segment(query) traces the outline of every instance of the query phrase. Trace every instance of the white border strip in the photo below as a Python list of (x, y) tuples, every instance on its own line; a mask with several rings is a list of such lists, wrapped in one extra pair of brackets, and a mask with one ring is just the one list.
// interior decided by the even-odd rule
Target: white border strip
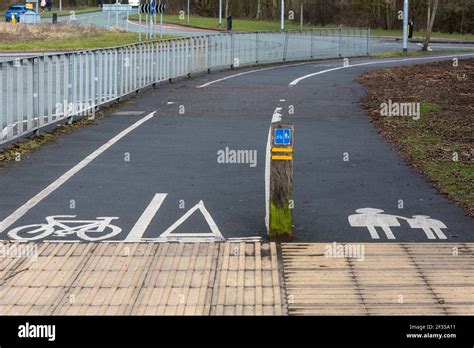
[(202, 85), (196, 86), (196, 88), (202, 88), (207, 87), (216, 83), (217, 83), (233, 78), (253, 73), (258, 72), (282, 68), (297, 66), (312, 64), (315, 62), (305, 62), (303, 63), (292, 64), (286, 65), (282, 65), (265, 68), (257, 69), (240, 73), (232, 75), (219, 79), (211, 81)]
[(303, 76), (292, 81), (289, 85), (291, 87), (296, 86), (300, 82), (304, 80), (312, 77), (330, 72), (354, 67), (370, 65), (383, 64), (412, 61), (425, 60), (434, 60), (452, 58), (467, 57), (474, 56), (474, 54), (456, 54), (458, 55), (440, 56), (436, 56), (417, 58), (408, 58), (392, 60), (378, 61), (369, 62), (339, 67), (325, 70)]

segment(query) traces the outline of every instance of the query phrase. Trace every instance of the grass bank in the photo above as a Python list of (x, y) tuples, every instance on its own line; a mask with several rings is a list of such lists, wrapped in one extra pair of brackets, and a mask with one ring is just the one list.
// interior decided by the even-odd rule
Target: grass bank
[[(362, 106), (385, 138), (398, 149), (408, 162), (428, 179), (435, 187), (465, 208), (469, 215), (474, 216), (474, 125), (472, 121), (474, 110), (472, 103), (474, 87), (474, 60), (459, 60), (459, 66), (454, 66), (452, 61), (400, 67), (368, 73), (357, 80), (367, 88), (367, 93), (362, 102)], [(393, 117), (381, 116), (381, 105), (390, 101), (394, 103), (420, 103), (421, 116), (417, 121), (411, 117)]]
[(120, 30), (108, 30), (94, 26), (77, 24), (65, 22), (62, 22), (55, 25), (50, 24), (30, 25), (13, 25), (6, 23), (0, 23), (0, 51), (46, 51), (51, 50), (56, 51), (101, 48), (126, 45), (138, 42), (139, 38), (138, 33), (127, 32)]
[[(190, 16), (190, 20), (188, 23), (186, 15), (184, 18), (177, 15), (164, 15), (164, 22), (166, 23), (177, 24), (187, 26), (191, 26), (199, 28), (219, 30), (218, 19), (214, 17), (210, 17)], [(241, 19), (235, 18), (233, 21), (233, 31), (280, 31), (280, 21), (261, 21), (249, 19)], [(434, 39), (451, 39), (474, 40), (474, 34), (464, 34), (434, 32), (431, 37)], [(373, 36), (379, 36), (402, 37), (402, 30), (397, 30), (373, 29), (371, 31)], [(297, 18), (293, 21), (285, 21), (285, 28), (291, 30), (299, 30), (300, 28), (299, 19)], [(423, 38), (425, 34), (423, 31), (416, 31), (414, 34), (415, 38)], [(305, 25), (304, 29), (319, 28), (323, 27), (318, 26)], [(224, 18), (222, 28), (226, 29), (227, 23)], [(138, 19), (138, 15), (136, 14), (131, 16), (131, 19)], [(338, 26), (329, 26), (326, 28), (334, 28)]]

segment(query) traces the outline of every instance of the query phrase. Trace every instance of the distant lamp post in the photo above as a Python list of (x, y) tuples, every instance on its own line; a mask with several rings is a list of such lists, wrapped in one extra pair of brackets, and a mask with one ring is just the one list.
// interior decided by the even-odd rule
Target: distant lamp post
[(190, 0), (188, 0), (187, 3), (187, 21), (189, 24), (190, 20)]
[(223, 28), (222, 27), (222, 12), (223, 8), (222, 4), (222, 0), (219, 0), (219, 29)]
[(285, 29), (285, 0), (281, 0), (281, 31), (283, 32)]
[(303, 1), (301, 1), (300, 6), (300, 30), (303, 31), (304, 27), (304, 5)]
[(409, 9), (409, 0), (404, 0), (403, 15), (403, 52), (407, 52), (408, 50), (408, 29)]

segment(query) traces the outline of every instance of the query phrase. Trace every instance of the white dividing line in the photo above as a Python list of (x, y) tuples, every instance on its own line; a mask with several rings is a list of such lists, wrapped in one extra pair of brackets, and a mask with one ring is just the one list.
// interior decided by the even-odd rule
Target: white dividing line
[(282, 107), (277, 107), (274, 112), (272, 118), (272, 123), (280, 122), (282, 118)]
[(156, 213), (160, 208), (162, 204), (167, 196), (167, 194), (163, 194), (157, 193), (136, 223), (125, 240), (125, 242), (136, 242), (140, 241)]
[[(270, 153), (271, 149), (271, 126), (268, 133), (266, 150), (265, 167), (265, 206), (266, 208), (265, 223), (268, 233), (269, 227), (269, 210), (270, 188), (270, 165), (271, 157)], [(282, 107), (277, 107), (273, 114), (271, 124), (282, 121)]]
[(106, 143), (89, 155), (60, 177), (20, 207), (0, 223), (0, 233), (2, 233), (13, 224), (44, 199), (61, 186), (82, 169), (91, 163), (95, 159), (124, 137), (147, 121), (154, 117), (156, 111), (154, 111), (141, 119), (114, 137)]
[(227, 237), (226, 242), (232, 243), (249, 242), (258, 242), (262, 241), (262, 237), (258, 236), (253, 236), (255, 237), (242, 237), (228, 238)]
[(392, 60), (379, 61), (369, 62), (338, 67), (321, 71), (303, 76), (294, 80), (288, 86), (292, 87), (296, 85), (300, 82), (304, 80), (312, 77), (330, 72), (354, 67), (370, 65), (383, 64), (388, 64), (392, 63), (412, 61), (425, 60), (432, 60), (452, 58), (460, 58), (465, 57), (474, 56), (474, 54), (460, 54), (456, 55), (451, 55), (445, 56), (414, 58), (408, 58)]
[(304, 65), (310, 64), (312, 63), (305, 62), (303, 63), (291, 64), (271, 67), (259, 69), (257, 69), (236, 74), (212, 81), (196, 87), (197, 88), (202, 88), (207, 87), (213, 84), (217, 83), (233, 78), (253, 73), (270, 70), (289, 67)]

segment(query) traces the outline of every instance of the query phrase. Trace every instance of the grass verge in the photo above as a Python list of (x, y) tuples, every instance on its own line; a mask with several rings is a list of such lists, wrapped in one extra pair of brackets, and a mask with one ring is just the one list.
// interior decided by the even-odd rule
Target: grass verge
[[(440, 191), (465, 208), (469, 215), (474, 216), (474, 126), (473, 121), (474, 108), (472, 104), (474, 85), (474, 60), (459, 60), (459, 66), (455, 67), (452, 61), (400, 67), (372, 72), (358, 78), (358, 82), (362, 83), (368, 91), (362, 101), (362, 106), (384, 137), (399, 150), (409, 164), (419, 171)], [(380, 115), (381, 104), (389, 101), (401, 103), (420, 103), (421, 116), (419, 120), (408, 117), (384, 117)]]
[(128, 102), (126, 101), (121, 101), (108, 107), (102, 111), (96, 112), (93, 119), (86, 116), (78, 119), (71, 124), (58, 124), (52, 131), (46, 132), (42, 132), (39, 136), (32, 135), (25, 140), (18, 143), (13, 144), (0, 152), (0, 169), (4, 168), (7, 164), (19, 161), (26, 156), (40, 148), (42, 146), (54, 142), (58, 137), (69, 134), (77, 129), (89, 126), (96, 125), (97, 121), (105, 117), (109, 114), (123, 106)]
[[(189, 26), (206, 29), (219, 30), (218, 18), (210, 17), (190, 16), (190, 21), (188, 22), (186, 16), (183, 18), (177, 15), (165, 15), (164, 20), (167, 23)], [(239, 19), (237, 18), (233, 20), (233, 31), (280, 31), (280, 21), (261, 21), (249, 19)], [(433, 39), (447, 39), (470, 40), (474, 40), (474, 34), (467, 34), (447, 33), (435, 32), (431, 35)], [(402, 37), (402, 33), (401, 29), (397, 30), (373, 29), (371, 30), (372, 36), (377, 36)], [(300, 30), (300, 25), (298, 19), (294, 21), (285, 21), (285, 28), (291, 30)], [(414, 34), (415, 38), (423, 39), (425, 32), (421, 31), (416, 31)], [(322, 28), (317, 26), (305, 25), (303, 29)], [(226, 29), (227, 23), (224, 18), (222, 26), (222, 29)], [(138, 15), (136, 14), (129, 17), (132, 19), (138, 20)], [(327, 28), (333, 28), (338, 27), (336, 24), (332, 26), (328, 26)]]
[(52, 12), (46, 12), (48, 11), (43, 12), (42, 13), (40, 9), (41, 18), (51, 18), (53, 14), (53, 13), (57, 13), (59, 17), (65, 16), (69, 16), (73, 13), (76, 15), (89, 13), (100, 12), (103, 10), (99, 7), (81, 7), (65, 8), (63, 7), (62, 11), (59, 11), (59, 8), (52, 8)]
[[(190, 22), (187, 22), (187, 18), (182, 20), (178, 15), (167, 15), (163, 18), (165, 23), (176, 24), (186, 26), (190, 26), (198, 28), (217, 30), (219, 29), (218, 18), (193, 16), (190, 17)], [(243, 31), (248, 31), (252, 32), (259, 31), (280, 31), (280, 22), (265, 21), (261, 21), (246, 19), (233, 19), (233, 30), (238, 32)], [(292, 21), (288, 21), (285, 23), (286, 29), (297, 30), (300, 28), (299, 23)], [(130, 19), (135, 20), (139, 19), (139, 15), (135, 14), (130, 16)], [(221, 28), (226, 29), (228, 23), (224, 20)], [(144, 16), (142, 16), (142, 20), (144, 20)]]
[(6, 23), (0, 23), (0, 51), (48, 51), (75, 50), (101, 48), (128, 45), (139, 41), (139, 34), (120, 30), (110, 30), (88, 25), (82, 25), (66, 22), (56, 24), (24, 25), (18, 25), (14, 26)]
[[(474, 34), (466, 34), (452, 33), (432, 32), (432, 39), (443, 39), (464, 40), (474, 40)], [(402, 38), (402, 29), (397, 30), (375, 29), (371, 29), (371, 35), (376, 36), (382, 36), (395, 37)], [(414, 39), (422, 39), (425, 35), (425, 31), (414, 31)]]
[(401, 52), (386, 52), (370, 54), (370, 56), (375, 57), (384, 57), (388, 58), (393, 57), (409, 57), (424, 56), (428, 56), (436, 54), (460, 53), (474, 53), (474, 50), (439, 50), (431, 52), (428, 52), (420, 50), (414, 51), (409, 51), (406, 53), (399, 51)]

